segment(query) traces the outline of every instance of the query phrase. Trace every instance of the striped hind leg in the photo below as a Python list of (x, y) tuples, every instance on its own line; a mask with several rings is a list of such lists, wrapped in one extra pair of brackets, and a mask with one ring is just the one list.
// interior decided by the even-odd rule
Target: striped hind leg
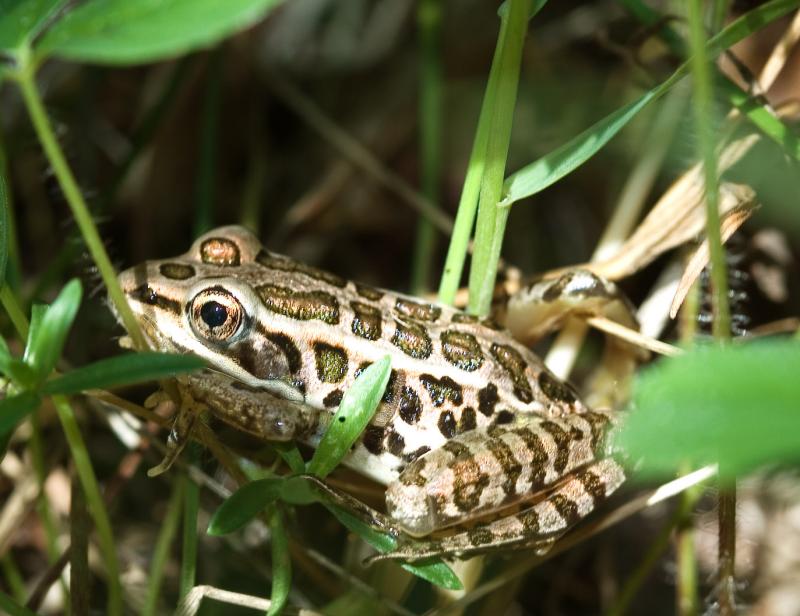
[(550, 545), (594, 509), (598, 503), (615, 491), (625, 479), (623, 468), (613, 459), (605, 458), (590, 464), (568, 475), (542, 500), (533, 505), (518, 512), (486, 522), (479, 522), (470, 529), (436, 539), (411, 540), (400, 545), (396, 551), (375, 556), (370, 561), (387, 559), (414, 560), (446, 556), (464, 557), (501, 548), (533, 547), (542, 553), (548, 550)]

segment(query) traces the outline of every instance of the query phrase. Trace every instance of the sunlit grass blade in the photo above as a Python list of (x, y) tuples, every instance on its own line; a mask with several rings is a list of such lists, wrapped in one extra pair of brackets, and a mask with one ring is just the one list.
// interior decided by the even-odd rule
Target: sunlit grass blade
[(307, 467), (307, 472), (321, 478), (326, 477), (339, 463), (363, 431), (375, 412), (389, 380), (391, 359), (388, 355), (366, 368), (358, 377), (345, 394), (340, 404)]
[(670, 475), (688, 460), (698, 464), (720, 462), (720, 472), (735, 474), (746, 473), (763, 464), (800, 460), (800, 414), (796, 408), (800, 396), (800, 380), (796, 377), (800, 362), (800, 344), (794, 341), (771, 341), (732, 346), (701, 346), (680, 357), (665, 360), (641, 373), (634, 388), (633, 410), (627, 417), (618, 441), (632, 459), (640, 460), (642, 473)]
[(113, 357), (84, 366), (45, 382), (40, 389), (43, 394), (73, 394), (90, 389), (105, 389), (142, 382), (172, 377), (176, 375), (201, 369), (204, 365), (202, 360), (195, 356), (170, 354), (151, 352), (142, 352)]
[[(346, 527), (380, 552), (387, 553), (396, 549), (397, 545), (396, 540), (389, 535), (376, 531), (360, 520), (342, 509), (326, 504), (326, 508)], [(460, 580), (448, 565), (439, 559), (432, 562), (422, 564), (398, 563), (403, 568), (417, 576), (441, 587), (452, 590), (462, 590), (463, 586)]]
[(200, 48), (210, 47), (230, 34), (256, 23), (270, 10), (279, 4), (280, 0), (176, 0), (94, 0), (78, 6), (61, 19), (42, 37), (34, 50), (38, 58), (54, 56), (85, 62), (105, 64), (131, 64), (151, 62), (181, 55)]
[(230, 533), (240, 528), (246, 524), (273, 502), (278, 499), (281, 493), (281, 485), (284, 480), (283, 478), (266, 478), (259, 480), (251, 481), (243, 486), (222, 503), (212, 516), (207, 531), (209, 535), (216, 536)]
[[(507, 178), (504, 185), (503, 205), (508, 206), (519, 200), (532, 196), (572, 172), (593, 156), (631, 120), (645, 107), (662, 96), (688, 73), (689, 65), (686, 61), (666, 80), (637, 99), (604, 118), (565, 144), (516, 172)], [(707, 42), (707, 54), (712, 58), (767, 24), (800, 5), (800, 0), (772, 0), (744, 14)]]
[(40, 379), (46, 377), (53, 369), (60, 355), (81, 301), (82, 291), (80, 283), (77, 279), (73, 279), (62, 290), (58, 296), (42, 315), (38, 327), (34, 327), (34, 318), (32, 322), (28, 343), (25, 354), (25, 359), (37, 373)]
[(288, 537), (285, 531), (280, 511), (274, 506), (270, 516), (272, 571), (272, 588), (270, 596), (271, 603), (266, 616), (276, 616), (281, 613), (287, 601), (291, 585), (291, 561), (289, 553)]

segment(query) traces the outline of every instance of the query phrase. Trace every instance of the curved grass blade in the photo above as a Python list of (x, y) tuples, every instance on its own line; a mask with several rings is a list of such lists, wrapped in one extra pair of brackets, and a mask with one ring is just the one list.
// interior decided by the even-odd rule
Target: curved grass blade
[[(330, 512), (346, 527), (380, 552), (390, 552), (396, 549), (397, 544), (394, 538), (386, 534), (378, 532), (357, 518), (338, 507), (323, 503)], [(463, 586), (460, 580), (448, 565), (442, 561), (438, 559), (428, 563), (420, 564), (400, 563), (403, 568), (417, 576), (441, 587), (452, 590), (462, 590)]]
[(349, 451), (372, 417), (376, 410), (390, 377), (390, 365), (391, 359), (388, 355), (366, 368), (358, 377), (345, 394), (340, 404), (307, 467), (307, 472), (321, 478), (326, 477)]
[(650, 475), (671, 474), (688, 460), (699, 463), (720, 461), (721, 473), (744, 474), (763, 464), (800, 460), (800, 414), (796, 405), (800, 397), (800, 381), (797, 377), (800, 364), (800, 344), (796, 341), (769, 341), (737, 346), (704, 346), (696, 348), (680, 357), (665, 360), (642, 373), (634, 388), (633, 410), (626, 419), (618, 442), (633, 459), (641, 459), (642, 472)]
[(124, 355), (101, 360), (47, 381), (40, 387), (43, 394), (73, 394), (90, 389), (108, 388), (171, 377), (179, 374), (201, 369), (204, 365), (200, 358), (189, 355), (179, 355), (151, 352), (143, 352)]
[[(508, 206), (517, 201), (536, 194), (575, 170), (595, 154), (647, 105), (661, 97), (688, 73), (689, 63), (685, 62), (666, 80), (634, 101), (612, 113), (581, 133), (565, 144), (509, 176), (504, 183), (504, 194), (501, 205)], [(714, 57), (731, 46), (757, 31), (762, 27), (800, 5), (800, 0), (772, 0), (741, 16), (707, 42), (708, 57)]]
[(267, 478), (249, 482), (243, 486), (222, 503), (212, 516), (206, 534), (217, 536), (230, 533), (241, 528), (273, 502), (278, 499), (281, 493), (281, 485), (285, 480), (281, 478)]
[[(62, 351), (67, 335), (77, 313), (82, 295), (82, 289), (79, 280), (73, 278), (62, 290), (50, 306), (36, 319), (32, 318), (28, 344), (25, 353), (25, 360), (34, 370), (41, 379), (45, 378), (53, 369)], [(34, 321), (38, 321), (38, 326), (34, 327)]]
[(202, 48), (210, 47), (231, 34), (254, 24), (265, 16), (267, 12), (279, 4), (279, 0), (150, 0), (91, 0), (72, 10), (52, 27), (34, 48), (39, 59), (51, 56), (92, 63), (128, 65), (155, 61), (177, 56)]
[(286, 604), (291, 586), (291, 561), (289, 553), (288, 538), (285, 530), (280, 512), (277, 507), (273, 507), (270, 516), (272, 571), (272, 586), (270, 598), (271, 603), (266, 616), (276, 616), (281, 613)]

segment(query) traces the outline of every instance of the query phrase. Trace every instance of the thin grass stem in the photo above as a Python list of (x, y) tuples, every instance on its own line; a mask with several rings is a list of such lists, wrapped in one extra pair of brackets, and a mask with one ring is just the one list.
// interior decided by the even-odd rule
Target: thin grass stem
[(151, 563), (145, 603), (141, 613), (145, 616), (153, 616), (157, 615), (159, 593), (162, 585), (165, 567), (169, 556), (169, 552), (180, 521), (186, 483), (186, 478), (182, 473), (174, 483), (172, 492), (156, 543)]

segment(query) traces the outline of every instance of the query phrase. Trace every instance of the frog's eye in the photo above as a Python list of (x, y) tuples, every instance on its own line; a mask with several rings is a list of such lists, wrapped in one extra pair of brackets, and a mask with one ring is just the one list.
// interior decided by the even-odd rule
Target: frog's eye
[(213, 288), (202, 291), (195, 296), (191, 303), (189, 316), (192, 327), (198, 335), (213, 342), (223, 342), (231, 340), (240, 331), (244, 315), (244, 309), (241, 303), (230, 293), (220, 288)]

